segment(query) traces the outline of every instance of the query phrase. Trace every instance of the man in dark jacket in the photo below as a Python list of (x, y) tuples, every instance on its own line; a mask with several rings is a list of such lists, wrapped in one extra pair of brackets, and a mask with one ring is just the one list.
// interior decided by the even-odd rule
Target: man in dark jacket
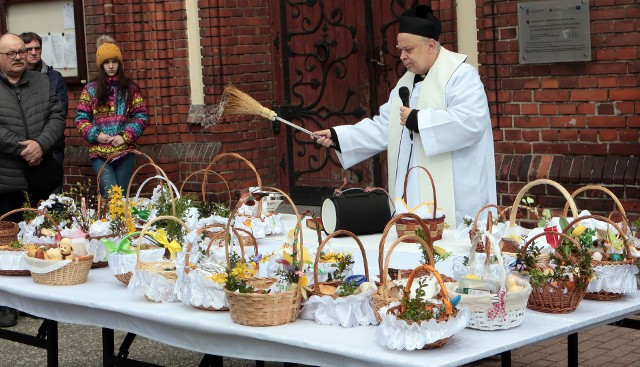
[[(68, 113), (68, 99), (67, 88), (61, 73), (53, 69), (53, 67), (46, 64), (42, 58), (42, 39), (37, 33), (31, 32), (22, 32), (19, 36), (23, 41), (28, 52), (26, 59), (26, 63), (27, 69), (41, 72), (46, 74), (49, 78), (51, 84), (54, 88), (63, 106), (65, 120)], [(64, 155), (65, 141), (64, 136), (56, 142), (53, 153), (54, 158), (62, 165), (64, 164)], [(52, 192), (58, 194), (62, 192), (62, 184)]]
[[(61, 178), (52, 176), (48, 173), (43, 173), (40, 179), (29, 185), (26, 177), (34, 172), (38, 173), (43, 168), (43, 161), (52, 161), (59, 165), (53, 158), (48, 159), (56, 143), (62, 137), (65, 125), (64, 112), (55, 90), (51, 87), (48, 76), (38, 72), (27, 70), (25, 59), (27, 52), (24, 42), (15, 34), (5, 34), (0, 37), (0, 214), (21, 207), (23, 202), (23, 191), (32, 190), (35, 185)], [(0, 306), (0, 326), (10, 326), (15, 325), (17, 318), (16, 310)], [(17, 222), (20, 216), (8, 218)]]

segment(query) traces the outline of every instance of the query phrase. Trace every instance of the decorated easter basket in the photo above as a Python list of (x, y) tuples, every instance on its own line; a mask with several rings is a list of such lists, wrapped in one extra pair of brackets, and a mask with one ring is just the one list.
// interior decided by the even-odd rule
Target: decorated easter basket
[(589, 284), (585, 298), (590, 300), (607, 301), (619, 299), (626, 293), (636, 292), (637, 288), (636, 276), (638, 273), (638, 268), (635, 263), (635, 260), (631, 254), (629, 248), (629, 244), (619, 226), (608, 218), (596, 215), (580, 216), (568, 224), (564, 232), (566, 233), (575, 225), (584, 220), (593, 219), (605, 222), (614, 229), (622, 236), (624, 256), (621, 260), (617, 261), (607, 260), (590, 260), (596, 276)]
[(490, 224), (485, 236), (474, 236), (469, 259), (469, 269), (473, 272), (476, 268), (475, 263), (478, 257), (476, 254), (477, 248), (481, 243), (485, 250), (485, 267), (488, 267), (491, 257), (491, 248), (498, 262), (499, 282), (500, 288), (497, 294), (483, 294), (477, 295), (463, 294), (458, 292), (459, 283), (447, 283), (447, 289), (452, 297), (460, 295), (460, 305), (469, 309), (471, 315), (468, 327), (473, 329), (484, 330), (499, 330), (508, 329), (518, 326), (523, 322), (528, 301), (532, 288), (529, 283), (523, 281), (520, 288), (508, 292), (506, 283), (507, 276), (501, 251), (499, 245), (493, 244), (498, 241), (490, 233)]
[[(573, 280), (565, 278), (554, 282), (543, 282), (539, 284), (532, 283), (532, 291), (529, 297), (527, 307), (533, 310), (548, 313), (569, 313), (575, 311), (579, 304), (585, 296), (590, 278), (592, 274), (576, 274)], [(561, 237), (569, 241), (577, 249), (581, 249), (580, 244), (572, 237), (560, 232), (548, 232), (546, 233), (540, 233), (530, 238), (525, 244), (522, 250), (522, 256), (524, 257), (529, 246), (538, 238), (550, 234)], [(583, 258), (572, 256), (568, 265), (576, 266)]]
[[(379, 311), (394, 302), (398, 302), (402, 299), (401, 294), (402, 290), (390, 284), (388, 280), (387, 274), (389, 274), (389, 266), (391, 255), (397, 246), (404, 242), (408, 242), (417, 243), (422, 246), (428, 255), (428, 265), (433, 265), (434, 261), (433, 252), (431, 246), (421, 238), (414, 234), (411, 234), (402, 236), (392, 243), (387, 252), (383, 262), (379, 258), (380, 274), (380, 283), (377, 291), (372, 298), (375, 315), (378, 322), (382, 322), (382, 316)], [(415, 274), (416, 269), (411, 270), (406, 277), (401, 276), (407, 271), (405, 269), (401, 270), (396, 270), (401, 280), (403, 278), (409, 279), (412, 274), (419, 276), (425, 275), (426, 271), (420, 270)], [(384, 253), (384, 243), (385, 237), (380, 242), (380, 254)]]
[(345, 327), (372, 325), (377, 324), (371, 298), (376, 291), (375, 287), (366, 288), (362, 293), (342, 296), (335, 293), (335, 289), (344, 283), (343, 279), (321, 282), (318, 276), (318, 267), (321, 257), (321, 252), (329, 240), (337, 236), (345, 235), (354, 239), (359, 248), (362, 255), (365, 273), (364, 278), (365, 283), (369, 281), (368, 265), (365, 250), (359, 238), (351, 232), (344, 230), (336, 230), (323, 240), (317, 250), (314, 263), (314, 283), (311, 297), (304, 302), (300, 317), (302, 319), (313, 320), (320, 325), (339, 325)]
[[(185, 255), (184, 278), (180, 279), (183, 275), (179, 275), (179, 280), (177, 286), (178, 298), (184, 303), (199, 309), (209, 311), (225, 311), (229, 310), (224, 289), (224, 284), (217, 283), (210, 279), (207, 279), (208, 274), (216, 270), (211, 266), (200, 266), (190, 263), (193, 244), (189, 243)], [(228, 233), (225, 226), (220, 224), (212, 224), (199, 229), (196, 233), (212, 233), (221, 234), (221, 236), (208, 236), (209, 240), (204, 254), (209, 258), (210, 252), (212, 247), (224, 246), (227, 259), (228, 255), (230, 239), (228, 239)], [(241, 256), (241, 261), (245, 261), (244, 238), (236, 228), (231, 228), (239, 244)], [(208, 232), (209, 229), (222, 227), (222, 230), (215, 232)], [(230, 266), (227, 261), (226, 268), (219, 269), (226, 273), (226, 269)], [(255, 246), (255, 255), (258, 255), (258, 250)]]
[[(406, 198), (409, 173), (415, 168), (419, 168), (426, 172), (429, 178), (431, 185), (433, 197), (433, 209), (432, 214), (433, 218), (421, 218), (424, 223), (426, 224), (429, 229), (431, 240), (434, 241), (442, 239), (442, 235), (445, 227), (445, 216), (435, 218), (437, 211), (437, 200), (435, 184), (431, 174), (427, 169), (421, 166), (414, 166), (407, 171), (404, 184), (404, 198)], [(398, 237), (409, 234), (414, 234), (417, 229), (421, 224), (413, 219), (404, 217), (396, 222), (396, 229)]]
[[(137, 260), (136, 249), (131, 253), (129, 239), (141, 235), (141, 232), (134, 232), (120, 239), (120, 244), (112, 243), (116, 248), (108, 255), (107, 259), (109, 267), (117, 280), (126, 285), (128, 285), (135, 270)], [(153, 245), (141, 244), (137, 246), (144, 246), (140, 250), (139, 256), (142, 262), (156, 262), (161, 260), (165, 254), (165, 248)], [(101, 241), (114, 241), (110, 239), (104, 239)], [(104, 247), (109, 247), (106, 243)], [(119, 248), (123, 246), (127, 248)]]
[[(624, 239), (625, 253), (625, 258), (620, 261), (600, 261), (592, 260), (592, 264), (596, 273), (596, 279), (590, 283), (585, 299), (605, 301), (620, 299), (625, 292), (633, 292), (637, 287), (637, 281), (634, 288), (631, 283), (626, 281), (631, 277), (636, 277), (630, 273), (637, 272), (637, 268), (629, 250), (630, 245), (626, 237), (628, 232), (628, 221), (625, 210), (617, 196), (611, 191), (605, 187), (598, 185), (589, 185), (578, 188), (570, 195), (574, 200), (579, 194), (589, 190), (593, 190), (600, 191), (609, 195), (614, 202), (617, 208), (617, 212), (622, 218), (621, 227), (611, 220), (611, 215), (607, 218), (600, 217), (594, 218), (608, 223), (612, 225)], [(569, 209), (566, 205), (564, 211), (565, 215)], [(621, 285), (626, 283), (626, 287)]]
[[(409, 278), (403, 294), (403, 299), (401, 303), (395, 302), (378, 310), (382, 317), (382, 321), (376, 329), (376, 339), (380, 345), (397, 350), (433, 349), (444, 346), (454, 334), (464, 329), (469, 321), (469, 312), (465, 309), (457, 309), (450, 299), (444, 283), (439, 273), (430, 265), (419, 265), (414, 271)], [(440, 287), (438, 297), (439, 304), (429, 302), (423, 303), (422, 307), (431, 314), (431, 318), (414, 321), (409, 321), (402, 319), (403, 314), (407, 311), (406, 306), (409, 297), (412, 284), (415, 278), (420, 273), (429, 273), (435, 276)]]
[[(22, 245), (18, 248), (10, 247), (0, 248), (0, 275), (11, 276), (29, 276), (31, 273), (22, 262), (22, 257), (28, 250)], [(56, 229), (56, 233), (60, 234), (60, 229), (54, 219), (47, 213), (38, 209), (28, 208), (20, 208), (8, 212), (0, 216), (0, 228), (4, 228), (0, 245), (8, 245), (12, 242), (17, 241), (17, 236), (19, 229), (17, 223), (2, 220), (18, 212), (32, 211), (45, 216)], [(56, 247), (56, 245), (45, 245), (46, 248)], [(15, 235), (12, 234), (14, 230), (15, 225)], [(33, 247), (39, 247), (34, 244)]]
[[(299, 286), (292, 290), (288, 290), (280, 292), (262, 293), (243, 293), (230, 291), (225, 287), (224, 291), (226, 295), (232, 321), (242, 325), (253, 326), (268, 326), (281, 325), (292, 322), (296, 320), (300, 311), (302, 295)], [(263, 188), (270, 191), (276, 191), (283, 195), (289, 202), (294, 210), (297, 222), (296, 224), (298, 241), (294, 241), (293, 248), (293, 252), (297, 255), (298, 261), (302, 262), (302, 251), (297, 251), (299, 243), (302, 248), (303, 239), (301, 228), (301, 220), (297, 209), (290, 197), (280, 190), (272, 187)], [(249, 284), (254, 288), (259, 289), (266, 289), (275, 282), (276, 278), (254, 278)], [(235, 213), (231, 213), (230, 222), (231, 220)]]
[(131, 293), (144, 296), (146, 300), (153, 302), (169, 303), (178, 301), (175, 291), (175, 284), (177, 279), (176, 266), (173, 261), (143, 261), (140, 254), (142, 241), (144, 233), (148, 233), (152, 224), (161, 220), (171, 220), (180, 224), (188, 234), (191, 230), (183, 221), (173, 216), (160, 216), (152, 219), (145, 224), (141, 231), (141, 235), (138, 237), (136, 247), (136, 266), (135, 271), (128, 284), (128, 289)]
[[(525, 209), (537, 216), (537, 212), (531, 208), (520, 204), (525, 196), (532, 187), (540, 185), (548, 185), (557, 189), (563, 196), (573, 215), (573, 218), (577, 218), (578, 213), (577, 208), (569, 192), (561, 184), (549, 179), (538, 179), (525, 184), (517, 194), (512, 206), (503, 210), (503, 213), (510, 209), (509, 222), (506, 232), (510, 232), (515, 230), (519, 232), (520, 228), (517, 224), (518, 213), (519, 209)], [(518, 253), (522, 252), (522, 244), (513, 240), (506, 238), (501, 238), (501, 245), (502, 253), (511, 252), (506, 250), (507, 247), (514, 249), (518, 249)], [(550, 259), (549, 253), (542, 253), (537, 256), (536, 261), (542, 264), (548, 264)], [(554, 236), (551, 232), (560, 232), (560, 228), (544, 228), (546, 233), (545, 238), (547, 241)], [(518, 236), (521, 243), (521, 237), (522, 233), (518, 233)], [(504, 245), (505, 242), (511, 242), (507, 245)]]

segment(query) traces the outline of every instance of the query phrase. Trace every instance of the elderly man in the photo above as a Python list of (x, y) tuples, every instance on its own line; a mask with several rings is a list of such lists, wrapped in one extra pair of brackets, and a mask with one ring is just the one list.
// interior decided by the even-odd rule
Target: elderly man
[(438, 41), (441, 31), (440, 21), (434, 16), (430, 7), (422, 5), (402, 13), (396, 47), (401, 51), (401, 59), (407, 71), (392, 91), (388, 102), (380, 107), (380, 113), (372, 119), (367, 118), (354, 125), (341, 126), (316, 132), (320, 137), (316, 142), (327, 147), (334, 146), (338, 152), (338, 158), (345, 169), (380, 152), (388, 150), (388, 171), (389, 193), (395, 197), (404, 199), (409, 210), (424, 202), (431, 201), (431, 185), (427, 176), (417, 174), (422, 170), (411, 170), (408, 180), (406, 196), (403, 190), (407, 171), (414, 166), (425, 166), (434, 176), (438, 206), (442, 208), (449, 224), (460, 224), (464, 216), (474, 216), (483, 205), (496, 202), (495, 163), (491, 124), (486, 94), (475, 67), (465, 63), (466, 56), (446, 50)]
[[(55, 91), (51, 86), (47, 76), (38, 72), (26, 70), (25, 58), (27, 54), (24, 42), (15, 34), (3, 34), (0, 39), (0, 214), (21, 207), (24, 199), (23, 191), (28, 191), (35, 201), (45, 196), (47, 187), (53, 188), (60, 184), (62, 179), (62, 167), (51, 155), (55, 143), (61, 138), (64, 128), (64, 111)], [(17, 319), (16, 311), (2, 306), (0, 310), (0, 326), (14, 326)], [(20, 216), (11, 216), (10, 220), (18, 221)]]
[[(67, 87), (61, 73), (53, 69), (53, 67), (46, 64), (42, 58), (42, 39), (37, 33), (31, 32), (22, 32), (19, 36), (23, 41), (28, 52), (25, 60), (27, 68), (30, 70), (38, 71), (47, 75), (63, 107), (65, 120), (68, 113), (68, 100)], [(64, 164), (64, 152), (65, 144), (64, 135), (55, 143), (53, 154), (54, 158), (62, 165)], [(61, 193), (62, 189), (62, 184), (54, 190), (54, 193)]]

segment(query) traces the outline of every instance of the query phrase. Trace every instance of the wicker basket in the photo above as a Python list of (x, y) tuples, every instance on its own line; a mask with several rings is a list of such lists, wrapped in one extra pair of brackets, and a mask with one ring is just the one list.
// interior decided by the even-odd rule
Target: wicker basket
[[(206, 233), (209, 240), (209, 242), (205, 251), (206, 256), (209, 256), (211, 247), (214, 246), (225, 246), (225, 250), (228, 258), (228, 244), (230, 240), (225, 226), (220, 224), (213, 224), (200, 228), (196, 233)], [(182, 302), (190, 305), (198, 309), (209, 311), (227, 311), (230, 309), (225, 306), (220, 307), (210, 306), (203, 306), (200, 301), (199, 304), (195, 304), (189, 300), (181, 300)], [(185, 260), (184, 273), (188, 277), (190, 272), (196, 269), (196, 265), (191, 265), (189, 260), (193, 245), (190, 243), (187, 248), (185, 254)], [(232, 227), (231, 229), (236, 236), (240, 247), (241, 257), (241, 261), (244, 261), (245, 257), (245, 248), (244, 237), (240, 235), (240, 231), (237, 229)], [(217, 232), (213, 232), (207, 231), (213, 228), (218, 228), (222, 226), (222, 230)], [(254, 241), (253, 245), (255, 250), (254, 255), (258, 254), (257, 242)], [(219, 291), (223, 297), (224, 295), (224, 291), (222, 287), (220, 287)], [(259, 262), (255, 264), (259, 267)], [(226, 267), (230, 267), (228, 263)]]
[[(177, 279), (175, 264), (172, 262), (161, 261), (149, 262), (143, 262), (140, 257), (140, 250), (144, 234), (149, 232), (150, 226), (154, 223), (161, 220), (171, 220), (178, 223), (189, 233), (191, 230), (183, 221), (173, 216), (160, 216), (152, 219), (145, 224), (137, 241), (136, 250), (136, 268), (134, 278), (139, 276), (145, 272), (160, 276), (168, 282), (175, 282)], [(154, 302), (172, 302), (178, 300), (175, 297), (175, 290), (171, 289), (171, 294), (156, 294), (152, 297), (149, 291), (148, 284), (134, 284), (133, 279), (130, 279), (129, 288), (138, 288), (138, 292), (144, 291), (145, 299)], [(134, 282), (136, 283), (145, 282), (143, 280)]]
[[(445, 216), (435, 218), (437, 211), (437, 201), (435, 184), (429, 171), (425, 168), (421, 166), (414, 166), (407, 171), (404, 184), (404, 198), (407, 198), (407, 188), (409, 173), (415, 168), (419, 168), (426, 172), (430, 180), (433, 197), (433, 218), (421, 218), (428, 228), (431, 236), (431, 240), (434, 241), (442, 239), (442, 235), (445, 227)], [(409, 234), (414, 234), (417, 229), (421, 224), (415, 220), (408, 218), (402, 218), (396, 222), (396, 229), (398, 237)]]
[(8, 214), (4, 214), (0, 219), (0, 245), (7, 245), (17, 240), (17, 235), (19, 231), (19, 228), (17, 223), (9, 221), (2, 221), (1, 219), (7, 218)]
[[(74, 259), (68, 264), (57, 270), (46, 273), (39, 273), (31, 272), (32, 279), (35, 283), (47, 285), (59, 285), (64, 286), (81, 284), (87, 281), (89, 271), (93, 262), (93, 257), (91, 254), (80, 259)], [(53, 261), (51, 260), (40, 260), (43, 261)]]
[[(389, 287), (387, 276), (389, 273), (389, 262), (394, 249), (403, 242), (408, 242), (407, 239), (411, 242), (416, 242), (425, 249), (429, 257), (428, 261), (430, 265), (434, 265), (433, 252), (429, 243), (414, 234), (409, 234), (401, 237), (392, 243), (387, 252), (383, 262), (379, 256), (378, 263), (380, 271), (380, 282), (377, 293), (373, 295), (373, 308), (378, 322), (382, 321), (379, 311), (381, 308), (386, 307), (392, 302), (400, 301), (400, 297), (396, 296), (401, 291), (398, 289), (393, 287)], [(407, 270), (403, 269), (404, 270), (398, 270), (399, 276), (409, 278), (415, 269), (410, 269), (408, 275), (406, 274)], [(384, 254), (384, 239), (380, 243), (380, 248), (379, 253)], [(425, 275), (421, 273), (417, 276)], [(390, 292), (394, 293), (396, 294), (390, 294)]]
[[(276, 293), (261, 294), (255, 293), (243, 293), (228, 291), (225, 286), (225, 292), (229, 306), (230, 315), (233, 321), (239, 324), (250, 326), (268, 326), (281, 325), (295, 321), (300, 311), (301, 300), (302, 298), (300, 289), (297, 287), (293, 290)], [(288, 200), (294, 210), (296, 216), (297, 238), (298, 241), (294, 241), (294, 245), (293, 252), (298, 254), (299, 261), (302, 261), (302, 251), (297, 251), (297, 242), (302, 247), (303, 241), (301, 219), (297, 209), (290, 197), (280, 190), (272, 187), (265, 187), (261, 189), (279, 192)], [(272, 278), (255, 278), (249, 280), (249, 285), (258, 289), (266, 289), (276, 280)], [(238, 206), (243, 204), (242, 198), (229, 217), (228, 228)]]
[[(500, 247), (492, 242), (488, 236), (484, 242), (475, 236), (470, 253), (470, 269), (475, 269), (477, 247), (481, 245), (485, 248), (485, 266), (490, 266), (491, 248), (498, 260), (500, 287), (498, 294), (470, 295), (457, 293), (458, 283), (448, 283), (447, 287), (451, 296), (461, 295), (460, 305), (469, 308), (471, 315), (468, 328), (483, 330), (500, 330), (509, 329), (518, 326), (523, 322), (528, 301), (532, 288), (530, 284), (526, 283), (525, 287), (517, 290), (508, 291), (506, 281), (507, 276)], [(487, 231), (491, 232), (491, 225), (489, 220)]]
[[(629, 250), (629, 244), (623, 233), (618, 225), (609, 219), (609, 218), (597, 215), (590, 215), (588, 216), (584, 216), (577, 218), (568, 224), (564, 231), (565, 233), (576, 224), (583, 220), (590, 219), (600, 220), (601, 221), (606, 222), (610, 225), (624, 238), (625, 254), (625, 259), (620, 261), (600, 261), (592, 260), (591, 263), (596, 272), (598, 267), (602, 267), (615, 266), (620, 268), (630, 266), (635, 268), (635, 261)], [(607, 301), (619, 299), (623, 296), (623, 293), (600, 290), (596, 292), (590, 292), (588, 289), (584, 299), (603, 301)], [(618, 276), (626, 276), (625, 272), (620, 270), (616, 272)]]
[[(31, 211), (46, 217), (49, 221), (56, 229), (56, 233), (60, 234), (60, 228), (56, 222), (47, 212), (31, 208), (20, 208), (8, 212), (0, 216), (0, 234), (3, 239), (2, 241), (7, 240), (9, 242), (0, 242), (3, 245), (7, 245), (11, 242), (16, 241), (19, 230), (17, 223), (2, 220), (15, 213)], [(8, 269), (0, 263), (0, 275), (11, 276), (28, 276), (31, 274), (29, 270), (25, 269)], [(19, 248), (7, 248), (5, 249), (0, 249), (0, 252), (16, 258), (26, 253), (25, 249)], [(47, 245), (47, 248), (55, 247), (58, 245)], [(15, 225), (15, 233), (13, 236), (14, 228)]]
[[(430, 273), (435, 276), (440, 286), (440, 290), (438, 298), (444, 305), (445, 311), (435, 320), (438, 324), (445, 323), (455, 319), (461, 310), (456, 309), (450, 300), (447, 289), (442, 278), (432, 265), (420, 265), (414, 269), (409, 278), (403, 294), (403, 299), (409, 297), (412, 284), (416, 276)], [(387, 316), (383, 318), (382, 323), (378, 330), (376, 331), (379, 342), (384, 342), (380, 337), (386, 326), (386, 322), (395, 322), (396, 320), (404, 326), (401, 330), (397, 330), (396, 333), (403, 333), (410, 330), (423, 328), (428, 333), (429, 327), (424, 328), (424, 323), (425, 320), (421, 322), (419, 326), (413, 325), (413, 321), (405, 321), (398, 319), (405, 311), (403, 304), (401, 304), (387, 308), (385, 306)], [(447, 344), (453, 334), (458, 331), (459, 326), (465, 327), (468, 320), (463, 320), (463, 325), (459, 325), (446, 333), (444, 338), (439, 332), (437, 335), (425, 335), (426, 342), (421, 347), (421, 349), (433, 349), (441, 347)], [(463, 312), (463, 318), (467, 318), (466, 312)], [(389, 347), (389, 343), (384, 344)], [(395, 349), (400, 349), (397, 345)]]
[[(571, 282), (565, 279), (555, 282), (558, 284), (547, 283), (536, 285), (532, 285), (532, 291), (528, 300), (528, 308), (538, 311), (548, 313), (569, 313), (575, 311), (581, 301), (585, 296), (590, 275), (585, 276), (583, 275), (579, 277), (582, 281), (582, 285), (578, 286), (576, 282)], [(575, 247), (580, 248), (579, 243), (573, 238), (563, 233), (557, 232), (547, 232), (545, 233), (540, 233), (530, 238), (525, 244), (522, 250), (523, 258), (529, 245), (533, 243), (537, 238), (550, 234), (568, 239)], [(580, 261), (577, 259), (573, 259), (573, 263)]]

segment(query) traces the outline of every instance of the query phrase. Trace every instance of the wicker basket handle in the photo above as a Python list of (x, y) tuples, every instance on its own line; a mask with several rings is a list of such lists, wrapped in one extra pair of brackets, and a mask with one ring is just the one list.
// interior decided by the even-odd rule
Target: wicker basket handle
[(200, 173), (204, 173), (203, 180), (201, 186), (201, 190), (203, 203), (206, 203), (206, 186), (208, 182), (208, 174), (214, 174), (221, 179), (225, 186), (228, 194), (229, 204), (229, 209), (232, 204), (232, 197), (230, 188), (228, 182), (222, 175), (215, 171), (207, 170), (209, 169), (205, 168), (197, 171), (192, 172), (186, 177), (182, 183), (179, 192), (181, 196), (183, 193), (184, 187), (190, 178)]
[(385, 273), (383, 273), (384, 253), (384, 246), (388, 235), (391, 230), (398, 220), (406, 218), (412, 219), (418, 223), (427, 237), (427, 241), (429, 249), (433, 253), (433, 241), (431, 237), (431, 233), (429, 228), (420, 217), (413, 213), (403, 213), (397, 215), (390, 220), (385, 227), (382, 234), (379, 245), (378, 262), (380, 274), (381, 278)]
[[(220, 224), (210, 224), (199, 228), (196, 232), (196, 234), (201, 234), (207, 230), (213, 228), (221, 228), (223, 229), (215, 234), (224, 234), (224, 225)], [(238, 229), (231, 227), (238, 240), (240, 248), (241, 254), (241, 262), (245, 260), (244, 242), (239, 233)], [(192, 251), (193, 245), (192, 243), (189, 243), (186, 249), (185, 258), (185, 273), (189, 273), (191, 269), (190, 264), (189, 266), (190, 252)], [(217, 236), (208, 236), (209, 240), (205, 253), (208, 256), (210, 252), (210, 249), (213, 243), (217, 238)], [(257, 244), (255, 251), (257, 256)]]
[(616, 230), (623, 240), (624, 245), (627, 249), (626, 254), (626, 258), (630, 260), (634, 258), (633, 257), (630, 252), (629, 249), (630, 244), (619, 226), (609, 218), (597, 215), (589, 215), (587, 216), (582, 216), (575, 219), (570, 222), (564, 230), (563, 233), (567, 233), (573, 226), (583, 220), (588, 219), (594, 219), (602, 221), (607, 223), (613, 227)]
[(320, 261), (321, 251), (330, 239), (335, 237), (339, 235), (347, 235), (355, 240), (361, 252), (363, 260), (365, 275), (367, 281), (370, 281), (368, 268), (368, 264), (365, 250), (363, 245), (359, 238), (353, 233), (349, 231), (343, 230), (337, 230), (332, 233), (324, 239), (318, 247), (317, 250), (314, 263), (314, 293), (319, 293), (318, 266)]
[(577, 209), (575, 203), (572, 198), (568, 191), (561, 185), (553, 180), (547, 179), (538, 179), (527, 184), (519, 191), (515, 199), (511, 210), (509, 223), (511, 227), (516, 226), (515, 222), (516, 220), (517, 210), (521, 201), (530, 188), (534, 186), (545, 184), (550, 185), (556, 188), (560, 191), (567, 201), (572, 211), (574, 219), (578, 214)]
[(4, 220), (7, 217), (13, 214), (21, 212), (26, 212), (28, 211), (35, 212), (46, 217), (49, 221), (55, 228), (58, 235), (61, 236), (61, 231), (59, 227), (57, 222), (45, 211), (39, 210), (40, 209), (28, 208), (18, 208), (5, 213), (1, 216), (0, 217), (0, 221)]
[[(246, 164), (254, 173), (256, 177), (257, 187), (262, 187), (262, 180), (255, 166), (247, 159), (240, 155), (236, 153), (220, 153), (214, 157), (212, 161), (207, 166), (205, 169), (207, 171), (211, 170), (214, 164), (224, 157), (233, 157), (238, 159)], [(262, 211), (262, 204), (261, 199), (258, 203), (258, 215), (260, 215)]]
[(420, 271), (427, 271), (432, 273), (436, 278), (439, 284), (441, 289), (442, 301), (445, 306), (445, 315), (453, 315), (453, 306), (449, 299), (448, 292), (445, 285), (440, 273), (436, 271), (435, 267), (430, 265), (422, 264), (414, 269), (408, 279), (403, 296), (403, 299), (407, 299), (409, 296), (412, 284), (415, 277)]
[(407, 188), (409, 175), (411, 171), (415, 168), (417, 168), (421, 169), (426, 172), (430, 180), (432, 190), (433, 200), (433, 219), (435, 219), (437, 214), (437, 206), (436, 189), (434, 181), (431, 174), (425, 167), (421, 166), (416, 166), (409, 168), (405, 176), (403, 191), (404, 195), (403, 196), (407, 201), (407, 191), (406, 193)]
[[(155, 168), (157, 172), (161, 175), (164, 181), (170, 183), (168, 191), (170, 193), (172, 209), (172, 214), (175, 218), (176, 212), (175, 204), (176, 198), (172, 186), (175, 187), (166, 174), (162, 168), (152, 162), (147, 162), (138, 167), (133, 173), (130, 179), (128, 184), (125, 198), (127, 206), (129, 206), (129, 200), (131, 187), (133, 182), (133, 178), (137, 176), (140, 171), (147, 166), (151, 166)], [(124, 212), (126, 216), (130, 215), (128, 210)]]
[(140, 264), (140, 247), (142, 239), (145, 234), (150, 232), (149, 229), (153, 223), (162, 220), (171, 220), (176, 222), (182, 226), (186, 231), (187, 233), (191, 232), (190, 228), (183, 221), (178, 218), (174, 216), (159, 216), (152, 219), (146, 223), (140, 231), (141, 233), (137, 240), (136, 245), (136, 264)]
[(418, 243), (424, 248), (428, 255), (428, 259), (427, 260), (429, 264), (435, 266), (435, 263), (432, 248), (428, 244), (428, 243), (418, 236), (414, 234), (410, 234), (408, 235), (404, 235), (399, 238), (393, 242), (386, 254), (384, 262), (380, 275), (380, 281), (382, 292), (382, 297), (387, 300), (387, 286), (386, 288), (388, 270), (390, 262), (391, 255), (397, 246), (398, 246), (406, 240), (414, 240)]
[[(623, 206), (616, 195), (610, 190), (603, 186), (599, 185), (588, 185), (579, 188), (571, 194), (572, 199), (576, 199), (577, 195), (588, 190), (596, 190), (601, 191), (607, 194), (612, 198), (615, 203), (618, 210), (622, 216), (623, 220), (628, 227), (628, 219), (625, 210)], [(566, 203), (562, 214), (566, 217), (568, 210), (568, 203)]]

